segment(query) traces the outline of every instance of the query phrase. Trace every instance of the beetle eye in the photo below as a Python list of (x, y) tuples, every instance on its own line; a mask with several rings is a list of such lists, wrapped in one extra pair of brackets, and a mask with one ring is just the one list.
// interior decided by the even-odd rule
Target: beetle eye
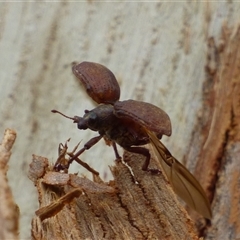
[(83, 111), (86, 113), (84, 114), (91, 112), (88, 110)]

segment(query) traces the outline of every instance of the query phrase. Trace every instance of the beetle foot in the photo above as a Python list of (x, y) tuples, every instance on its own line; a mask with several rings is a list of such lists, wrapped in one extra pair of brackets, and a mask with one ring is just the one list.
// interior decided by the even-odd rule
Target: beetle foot
[(54, 171), (58, 172), (62, 172), (67, 173), (68, 172), (69, 164), (65, 165), (63, 165), (60, 163), (56, 164), (55, 164), (54, 168), (53, 166)]
[(157, 169), (148, 169), (146, 170), (152, 174), (157, 175), (162, 174), (161, 170)]

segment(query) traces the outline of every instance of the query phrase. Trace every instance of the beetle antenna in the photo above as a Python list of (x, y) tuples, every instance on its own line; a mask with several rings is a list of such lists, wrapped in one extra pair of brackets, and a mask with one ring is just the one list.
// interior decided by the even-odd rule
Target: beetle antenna
[(68, 116), (62, 113), (57, 110), (51, 110), (51, 112), (60, 114), (60, 115), (64, 116), (64, 117), (72, 120), (75, 121), (76, 119)]

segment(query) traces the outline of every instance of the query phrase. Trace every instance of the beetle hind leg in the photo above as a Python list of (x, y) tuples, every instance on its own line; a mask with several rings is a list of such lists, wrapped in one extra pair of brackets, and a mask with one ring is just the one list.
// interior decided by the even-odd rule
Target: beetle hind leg
[(116, 158), (116, 160), (121, 160), (121, 156), (119, 155), (116, 144), (113, 140), (112, 145)]
[(142, 167), (142, 170), (145, 171), (151, 172), (153, 174), (160, 174), (161, 172), (160, 170), (156, 169), (154, 169), (148, 168), (150, 162), (150, 158), (151, 156), (149, 150), (145, 148), (141, 147), (124, 147), (124, 149), (130, 152), (140, 154), (146, 157), (145, 161)]

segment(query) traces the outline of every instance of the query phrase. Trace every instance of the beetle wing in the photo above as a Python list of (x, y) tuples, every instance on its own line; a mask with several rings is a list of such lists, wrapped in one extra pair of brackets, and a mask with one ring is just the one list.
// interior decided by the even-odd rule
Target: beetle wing
[(142, 125), (148, 129), (156, 133), (156, 134), (160, 139), (163, 134), (169, 136), (171, 135), (171, 124), (169, 116), (161, 109), (149, 103), (139, 101), (131, 100), (128, 100), (124, 101), (119, 101), (114, 104), (115, 115), (120, 118), (126, 118), (134, 121)]
[(196, 179), (180, 162), (175, 159), (167, 149), (157, 138), (154, 134), (148, 130), (146, 130), (152, 144), (155, 153), (160, 161), (162, 167), (169, 181), (177, 195), (183, 199), (189, 206), (202, 215), (206, 218), (211, 219), (211, 211), (210, 204), (204, 191), (201, 185)]
[(74, 74), (80, 81), (84, 86), (88, 94), (93, 100), (99, 104), (102, 103), (108, 104), (112, 104), (118, 100), (119, 100), (120, 94), (120, 88), (118, 83), (113, 73), (108, 69), (104, 66), (100, 64), (91, 62), (81, 62), (83, 63), (75, 64), (72, 68), (72, 70)]

